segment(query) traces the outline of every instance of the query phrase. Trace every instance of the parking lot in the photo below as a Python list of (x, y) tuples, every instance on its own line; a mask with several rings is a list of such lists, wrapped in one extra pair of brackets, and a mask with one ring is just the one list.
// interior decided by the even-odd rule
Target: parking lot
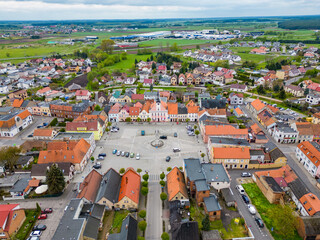
[[(207, 155), (205, 146), (199, 135), (199, 142), (196, 136), (188, 136), (185, 123), (177, 125), (176, 123), (136, 123), (132, 124), (124, 123), (119, 123), (116, 125), (120, 128), (119, 132), (115, 132), (105, 133), (101, 140), (96, 143), (97, 147), (93, 155), (96, 160), (100, 153), (106, 153), (107, 155), (104, 160), (98, 160), (101, 164), (102, 168), (97, 170), (102, 173), (104, 173), (111, 167), (117, 170), (124, 168), (132, 167), (135, 169), (139, 168), (152, 174), (158, 174), (170, 167), (182, 167), (184, 158), (194, 157), (201, 158), (201, 153), (203, 152)], [(140, 154), (140, 160), (136, 160), (136, 158), (118, 156), (111, 153), (115, 149), (127, 152), (132, 152)], [(156, 131), (159, 131), (158, 136), (167, 136), (167, 139), (162, 140), (164, 144), (162, 147), (156, 148), (151, 145), (151, 142), (156, 139)], [(76, 176), (75, 181), (80, 182), (91, 170), (94, 164), (89, 163), (82, 174)], [(182, 151), (174, 153), (172, 148), (178, 148)], [(167, 155), (171, 157), (170, 163), (165, 161)], [(145, 136), (141, 135), (141, 130), (145, 130)], [(174, 137), (174, 133), (177, 133), (177, 137)], [(205, 158), (207, 161), (207, 156)]]

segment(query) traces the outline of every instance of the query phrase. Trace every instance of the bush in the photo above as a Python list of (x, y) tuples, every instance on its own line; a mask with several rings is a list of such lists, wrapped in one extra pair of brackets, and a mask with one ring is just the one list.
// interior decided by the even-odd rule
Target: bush
[(145, 210), (141, 210), (139, 213), (139, 217), (143, 219), (146, 217), (146, 211)]
[(56, 126), (58, 122), (58, 120), (59, 119), (55, 118), (50, 122), (49, 126)]
[(143, 181), (142, 184), (143, 187), (148, 187), (148, 182), (147, 181)]
[(163, 192), (160, 194), (160, 198), (163, 202), (164, 201), (167, 199), (167, 194)]
[(169, 240), (170, 238), (168, 233), (164, 232), (163, 232), (161, 236), (161, 239), (164, 240)]
[(147, 174), (144, 174), (142, 178), (143, 178), (144, 181), (148, 181), (149, 177), (150, 176), (146, 173)]
[(125, 169), (123, 168), (122, 167), (119, 171), (120, 174), (124, 174), (125, 173)]

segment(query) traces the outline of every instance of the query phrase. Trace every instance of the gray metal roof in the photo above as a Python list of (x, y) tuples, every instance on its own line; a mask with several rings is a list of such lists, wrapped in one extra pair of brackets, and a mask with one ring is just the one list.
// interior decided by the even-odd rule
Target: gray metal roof
[(208, 196), (210, 197), (205, 197), (204, 199), (204, 203), (208, 212), (216, 211), (220, 211), (221, 209), (221, 207), (217, 199), (213, 196)]
[(281, 131), (285, 133), (297, 133), (297, 131), (296, 131), (289, 126), (288, 124), (281, 122), (277, 122), (277, 128)]
[(198, 158), (190, 158), (188, 159), (184, 159), (184, 161), (187, 177), (192, 181), (198, 180), (205, 179), (205, 177), (202, 171), (200, 161)]
[(137, 238), (137, 225), (138, 227), (137, 220), (134, 218), (133, 218), (131, 214), (128, 214), (126, 218), (123, 220), (121, 228), (121, 232), (116, 234), (111, 234), (108, 236), (108, 240), (136, 240)]
[(52, 239), (53, 240), (79, 240), (81, 236), (82, 231), (85, 226), (85, 218), (79, 218), (80, 211), (77, 211), (82, 208), (83, 203), (83, 199), (71, 199), (70, 203), (69, 204), (64, 212), (64, 214), (60, 221), (58, 226)]
[(96, 199), (96, 202), (100, 200), (100, 199), (104, 197), (113, 203), (118, 202), (118, 199), (121, 181), (121, 177), (119, 173), (114, 170), (115, 169), (110, 168), (107, 173), (103, 176), (98, 192)]
[(206, 178), (207, 182), (230, 182), (230, 179), (225, 169), (222, 164), (205, 163), (203, 164), (202, 165), (203, 171)]
[(263, 150), (257, 149), (251, 149), (249, 150), (251, 157), (253, 155), (257, 156), (258, 155), (264, 155), (264, 154)]
[(29, 183), (29, 180), (31, 180), (31, 178), (22, 178), (18, 180), (13, 186), (10, 190), (10, 192), (23, 192), (25, 190)]
[(231, 193), (230, 188), (223, 188), (222, 190), (221, 188), (221, 193), (223, 197), (226, 202), (226, 203), (235, 202), (235, 200), (232, 194)]
[(105, 206), (97, 204), (93, 204), (92, 213), (91, 211), (91, 216), (92, 216), (101, 220), (102, 220), (102, 217), (104, 213), (105, 207)]
[(251, 146), (249, 142), (247, 140), (243, 139), (238, 139), (222, 137), (210, 137), (210, 139), (211, 143), (216, 144), (231, 145), (242, 146), (246, 146), (250, 147)]
[(202, 191), (206, 191), (210, 190), (210, 188), (207, 183), (205, 179), (200, 179), (202, 180), (196, 180), (195, 183), (196, 189), (198, 192)]

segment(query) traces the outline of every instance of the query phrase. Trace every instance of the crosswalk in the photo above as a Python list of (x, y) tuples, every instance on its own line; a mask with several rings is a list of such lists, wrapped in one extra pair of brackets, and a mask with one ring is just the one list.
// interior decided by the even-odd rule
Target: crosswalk
[(149, 177), (149, 182), (156, 182), (160, 181), (160, 175), (158, 174), (150, 174)]

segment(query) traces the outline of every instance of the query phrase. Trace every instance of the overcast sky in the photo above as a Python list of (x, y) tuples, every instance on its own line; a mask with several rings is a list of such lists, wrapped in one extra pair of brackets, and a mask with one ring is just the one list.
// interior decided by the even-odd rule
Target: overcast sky
[(56, 20), (79, 19), (132, 19), (155, 18), (193, 18), (216, 17), (266, 16), (303, 15), (315, 15), (320, 13), (320, 0), (223, 0), (133, 0), (0, 0), (0, 20)]

